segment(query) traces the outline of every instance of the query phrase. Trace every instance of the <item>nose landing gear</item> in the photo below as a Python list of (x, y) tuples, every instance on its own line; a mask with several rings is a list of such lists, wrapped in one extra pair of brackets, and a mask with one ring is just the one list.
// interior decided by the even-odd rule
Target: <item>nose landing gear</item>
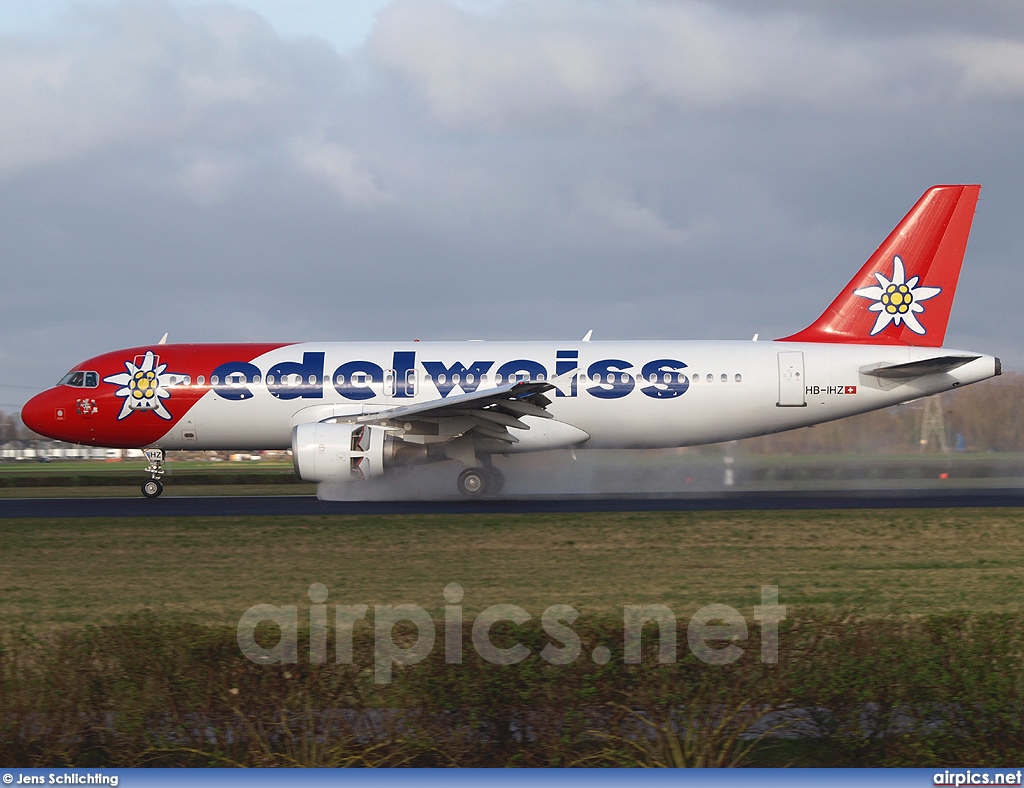
[(153, 499), (159, 497), (163, 491), (163, 485), (160, 480), (164, 472), (163, 464), (165, 459), (165, 452), (161, 449), (145, 449), (144, 452), (149, 464), (145, 471), (151, 474), (151, 478), (143, 483), (141, 489), (143, 495), (147, 498)]
[(144, 482), (141, 488), (143, 495), (148, 498), (155, 498), (161, 496), (163, 489), (163, 485), (161, 481), (157, 479), (152, 479)]

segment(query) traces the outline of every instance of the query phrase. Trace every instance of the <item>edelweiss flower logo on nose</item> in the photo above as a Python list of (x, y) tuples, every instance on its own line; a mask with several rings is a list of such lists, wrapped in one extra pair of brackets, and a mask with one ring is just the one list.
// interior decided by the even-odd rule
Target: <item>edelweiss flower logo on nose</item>
[(875, 301), (867, 310), (880, 313), (869, 335), (874, 336), (891, 323), (898, 326), (903, 323), (914, 332), (922, 335), (926, 333), (926, 329), (917, 318), (917, 314), (923, 313), (925, 309), (920, 302), (933, 298), (941, 292), (941, 288), (918, 286), (920, 279), (917, 275), (906, 280), (904, 263), (898, 255), (893, 258), (893, 277), (891, 281), (878, 272), (874, 275), (880, 286), (862, 288), (854, 290), (855, 295)]
[(147, 351), (141, 365), (137, 366), (132, 362), (125, 361), (126, 372), (104, 378), (104, 382), (122, 386), (115, 394), (125, 398), (122, 409), (117, 418), (124, 419), (134, 410), (151, 410), (162, 419), (171, 419), (172, 415), (164, 406), (162, 400), (170, 397), (172, 393), (165, 387), (171, 383), (171, 379), (180, 376), (173, 374), (165, 374), (166, 364), (157, 365), (157, 360), (152, 351)]

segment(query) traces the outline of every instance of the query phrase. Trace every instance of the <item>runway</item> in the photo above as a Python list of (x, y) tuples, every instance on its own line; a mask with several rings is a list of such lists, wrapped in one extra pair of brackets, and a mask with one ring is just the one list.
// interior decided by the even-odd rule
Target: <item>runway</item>
[(141, 498), (66, 498), (0, 499), (0, 519), (29, 518), (201, 517), (430, 514), (441, 515), (478, 514), (531, 514), (615, 512), (845, 509), (1003, 507), (1024, 507), (1024, 488), (945, 489), (740, 492), (650, 496), (527, 496), (476, 500), (320, 501), (311, 496), (168, 497), (152, 500)]

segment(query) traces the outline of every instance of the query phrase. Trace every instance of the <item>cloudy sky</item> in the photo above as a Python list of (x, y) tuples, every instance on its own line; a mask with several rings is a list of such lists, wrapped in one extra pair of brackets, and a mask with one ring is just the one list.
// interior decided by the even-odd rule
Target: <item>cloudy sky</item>
[(593, 327), (596, 338), (742, 338), (784, 336), (814, 319), (929, 184), (978, 181), (985, 185), (946, 344), (1000, 354), (1011, 368), (1024, 367), (1021, 312), (1024, 185), (1024, 5), (1017, 0), (850, 0), (825, 4), (810, 0), (626, 1), (600, 0), (374, 0), (206, 3), (0, 0), (0, 403), (16, 406), (81, 359), (111, 349), (155, 341), (167, 330), (172, 341), (454, 338), (578, 338)]

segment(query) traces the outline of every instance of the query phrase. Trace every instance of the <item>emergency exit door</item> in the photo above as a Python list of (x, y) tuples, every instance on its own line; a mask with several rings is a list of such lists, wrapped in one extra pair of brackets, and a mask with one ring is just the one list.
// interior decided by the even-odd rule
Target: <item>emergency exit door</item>
[(778, 407), (806, 407), (804, 366), (803, 351), (788, 351), (778, 353), (779, 377), (779, 398), (777, 403)]

